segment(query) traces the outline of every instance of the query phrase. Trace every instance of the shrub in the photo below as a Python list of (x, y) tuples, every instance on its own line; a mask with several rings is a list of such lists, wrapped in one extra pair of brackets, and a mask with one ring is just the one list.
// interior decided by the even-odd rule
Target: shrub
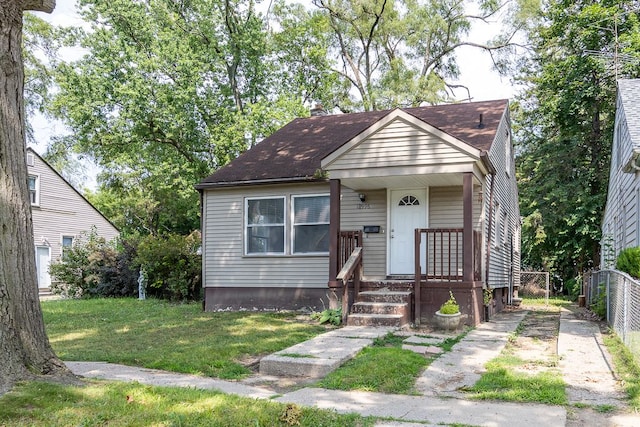
[(622, 250), (619, 254), (616, 261), (616, 269), (624, 272), (635, 278), (640, 278), (640, 247), (634, 247), (628, 248)]
[(595, 300), (591, 306), (591, 310), (602, 319), (606, 318), (607, 312), (607, 299), (606, 286), (603, 282), (598, 285), (598, 292), (596, 296)]
[(188, 236), (173, 234), (162, 236), (147, 236), (142, 239), (137, 249), (136, 265), (144, 270), (147, 279), (146, 290), (147, 295), (170, 300), (196, 300), (200, 298), (201, 280), (201, 257), (198, 253), (201, 243), (200, 231), (194, 231)]
[(129, 270), (130, 260), (127, 260), (127, 252), (119, 252), (114, 242), (108, 242), (98, 235), (94, 227), (89, 233), (83, 233), (76, 239), (71, 247), (64, 250), (64, 256), (52, 263), (49, 270), (54, 280), (51, 287), (53, 292), (71, 297), (104, 296), (126, 296), (135, 294), (136, 273)]
[(450, 296), (449, 299), (442, 304), (439, 311), (442, 314), (456, 314), (460, 312), (458, 303), (455, 299), (453, 294), (451, 290), (449, 293)]

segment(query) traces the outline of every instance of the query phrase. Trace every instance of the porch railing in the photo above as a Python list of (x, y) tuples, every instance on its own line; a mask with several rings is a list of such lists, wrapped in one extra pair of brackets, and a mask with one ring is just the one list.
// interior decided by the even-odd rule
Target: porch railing
[(362, 275), (362, 247), (356, 247), (336, 277), (343, 284), (342, 311), (342, 320), (343, 324), (346, 323), (349, 308), (348, 285), (349, 280), (353, 280), (354, 286), (354, 300), (356, 300), (360, 289), (360, 282)]
[(343, 267), (353, 252), (357, 247), (362, 247), (363, 238), (363, 234), (361, 230), (356, 230), (354, 231), (340, 231), (339, 235), (338, 244), (338, 271), (340, 271)]
[[(461, 282), (465, 280), (464, 263), (464, 228), (430, 228), (428, 229), (415, 229), (414, 249), (415, 259), (415, 284), (414, 290), (416, 322), (419, 322), (421, 294), (421, 283), (450, 282)], [(481, 279), (481, 232), (474, 231), (473, 238), (474, 246), (470, 252), (473, 258), (473, 277), (475, 281)]]

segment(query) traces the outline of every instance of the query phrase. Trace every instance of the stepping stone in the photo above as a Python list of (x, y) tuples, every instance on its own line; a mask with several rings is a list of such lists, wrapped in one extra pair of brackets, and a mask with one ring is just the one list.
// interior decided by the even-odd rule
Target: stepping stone
[(429, 345), (435, 345), (440, 344), (447, 338), (437, 337), (423, 337), (414, 335), (409, 337), (402, 342), (408, 344)]
[(410, 345), (403, 344), (402, 349), (409, 350), (421, 355), (428, 356), (440, 354), (444, 352), (442, 348), (434, 346)]

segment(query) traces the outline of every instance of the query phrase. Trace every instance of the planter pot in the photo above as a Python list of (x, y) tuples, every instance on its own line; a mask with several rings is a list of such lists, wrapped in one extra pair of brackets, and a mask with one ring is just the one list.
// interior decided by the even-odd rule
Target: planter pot
[(490, 308), (488, 305), (484, 305), (484, 321), (486, 322), (490, 320)]
[(519, 298), (515, 297), (517, 298), (512, 298), (512, 305), (518, 307), (520, 306), (522, 302), (522, 298)]
[(443, 314), (437, 311), (434, 316), (436, 327), (447, 331), (451, 331), (456, 330), (459, 326), (461, 317), (461, 313), (449, 314)]

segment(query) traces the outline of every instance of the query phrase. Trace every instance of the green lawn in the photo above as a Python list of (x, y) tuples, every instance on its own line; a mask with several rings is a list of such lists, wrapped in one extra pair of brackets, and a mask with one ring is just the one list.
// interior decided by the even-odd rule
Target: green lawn
[(330, 411), (286, 405), (271, 401), (251, 399), (209, 391), (171, 387), (154, 387), (133, 383), (97, 381), (87, 381), (87, 385), (80, 387), (57, 385), (38, 382), (31, 382), (19, 385), (0, 398), (0, 426), (6, 427), (23, 426), (35, 427), (100, 426), (118, 427), (167, 426), (238, 426), (257, 427), (288, 426), (366, 427), (374, 425), (374, 419), (352, 414), (343, 416)]
[(63, 300), (43, 302), (42, 307), (48, 336), (55, 351), (61, 359), (72, 361), (104, 361), (230, 379), (238, 379), (246, 376), (251, 372), (246, 365), (260, 356), (278, 351), (305, 340), (325, 331), (325, 327), (302, 321), (290, 313), (214, 312), (203, 312), (200, 304), (172, 304), (158, 300), (114, 299), (91, 299), (87, 300)]

